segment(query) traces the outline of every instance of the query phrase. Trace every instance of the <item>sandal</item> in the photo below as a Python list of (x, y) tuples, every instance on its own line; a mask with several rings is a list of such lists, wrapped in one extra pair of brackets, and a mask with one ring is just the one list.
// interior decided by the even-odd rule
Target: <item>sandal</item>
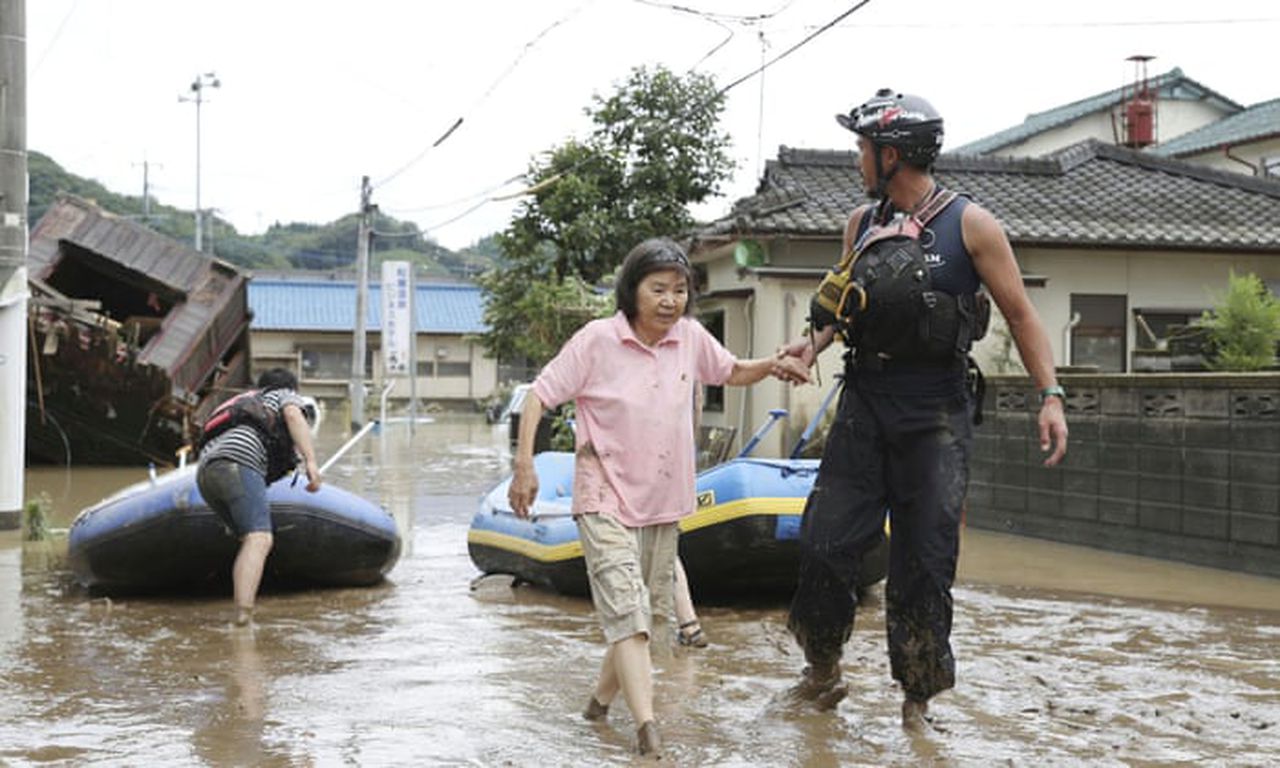
[[(680, 624), (678, 628), (677, 636), (679, 645), (700, 648), (704, 648), (708, 646), (708, 640), (701, 627), (698, 618), (693, 620)], [(692, 631), (685, 631), (691, 628), (693, 628)]]

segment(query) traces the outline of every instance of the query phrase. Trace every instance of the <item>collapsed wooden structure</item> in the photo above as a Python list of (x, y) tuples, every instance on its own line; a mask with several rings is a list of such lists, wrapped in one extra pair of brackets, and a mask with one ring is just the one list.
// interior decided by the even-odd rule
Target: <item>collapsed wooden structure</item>
[(30, 286), (27, 445), (28, 463), (89, 464), (177, 464), (179, 450), (190, 443), (200, 418), (229, 392), (248, 387), (250, 379), (248, 276), (232, 266), (77, 197), (64, 195), (49, 209), (32, 232), (28, 261)]

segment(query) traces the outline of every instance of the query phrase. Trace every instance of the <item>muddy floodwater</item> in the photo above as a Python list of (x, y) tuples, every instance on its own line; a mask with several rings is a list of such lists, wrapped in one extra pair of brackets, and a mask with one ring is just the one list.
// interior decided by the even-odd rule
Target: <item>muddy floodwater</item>
[[(494, 577), (470, 588), (475, 573), (464, 539), (479, 497), (504, 475), (510, 457), (505, 430), (470, 416), (439, 415), (430, 423), (391, 423), (359, 444), (327, 474), (330, 481), (382, 503), (400, 520), (408, 547), (386, 583), (376, 588), (265, 594), (252, 631), (230, 627), (230, 598), (101, 598), (85, 593), (59, 567), (47, 568), (9, 532), (0, 534), (0, 765), (422, 766), (630, 765), (635, 730), (620, 699), (603, 725), (580, 718), (603, 651), (589, 601), (559, 597)], [(666, 764), (700, 766), (995, 765), (1276, 765), (1280, 755), (1280, 582), (968, 529), (963, 538), (954, 632), (959, 684), (933, 701), (934, 728), (915, 736), (898, 725), (898, 695), (889, 676), (879, 589), (874, 591), (859, 618), (843, 664), (852, 693), (833, 714), (789, 709), (777, 700), (803, 665), (785, 627), (783, 604), (702, 606), (710, 649), (673, 649), (665, 632), (655, 647), (657, 713), (668, 748)], [(55, 525), (65, 526), (78, 509), (146, 475), (144, 469), (38, 469), (27, 471), (27, 496), (45, 491), (56, 505)], [(320, 435), (322, 460), (347, 437), (328, 423)]]

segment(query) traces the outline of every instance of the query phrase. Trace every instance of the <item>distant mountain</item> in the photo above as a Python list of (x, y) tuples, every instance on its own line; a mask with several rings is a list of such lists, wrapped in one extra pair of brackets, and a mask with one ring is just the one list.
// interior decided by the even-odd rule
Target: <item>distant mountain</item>
[[(357, 216), (353, 213), (328, 224), (275, 223), (260, 235), (240, 235), (231, 224), (215, 216), (206, 221), (205, 248), (219, 257), (239, 266), (256, 270), (341, 270), (354, 268), (358, 228)], [(164, 205), (152, 199), (148, 216), (142, 197), (114, 193), (98, 182), (69, 172), (47, 156), (31, 150), (27, 155), (30, 180), (29, 220), (34, 227), (61, 191), (92, 200), (100, 207), (117, 215), (129, 217), (179, 241), (191, 243), (194, 238), (194, 217), (190, 211)], [(493, 235), (458, 253), (425, 238), (415, 224), (379, 214), (375, 218), (373, 248), (370, 255), (370, 275), (376, 280), (382, 260), (407, 260), (416, 264), (420, 276), (447, 278), (470, 278), (502, 261)]]

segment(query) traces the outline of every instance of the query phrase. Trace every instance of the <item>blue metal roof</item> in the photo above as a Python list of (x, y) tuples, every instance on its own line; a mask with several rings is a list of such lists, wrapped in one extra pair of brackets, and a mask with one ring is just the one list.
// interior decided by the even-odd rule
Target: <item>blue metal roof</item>
[[(1028, 115), (1023, 123), (968, 143), (950, 151), (956, 154), (986, 154), (1026, 140), (1034, 136), (1121, 103), (1126, 96), (1132, 94), (1133, 86), (1124, 86), (1043, 112)], [(1244, 107), (1185, 76), (1181, 69), (1175, 68), (1150, 80), (1150, 87), (1156, 90), (1160, 100), (1205, 100), (1213, 102), (1225, 111), (1231, 113), (1240, 111)]]
[(1280, 135), (1280, 98), (1250, 106), (1243, 111), (1184, 134), (1150, 149), (1156, 154), (1179, 157), (1235, 144), (1266, 139)]
[[(356, 283), (323, 280), (254, 278), (248, 285), (249, 305), (254, 314), (251, 327), (256, 330), (330, 331), (353, 331), (355, 323)], [(417, 331), (425, 333), (480, 333), (488, 330), (483, 320), (483, 303), (479, 286), (468, 284), (420, 283), (415, 286), (415, 316)], [(370, 331), (381, 330), (381, 285), (370, 282), (366, 310), (366, 328)]]

